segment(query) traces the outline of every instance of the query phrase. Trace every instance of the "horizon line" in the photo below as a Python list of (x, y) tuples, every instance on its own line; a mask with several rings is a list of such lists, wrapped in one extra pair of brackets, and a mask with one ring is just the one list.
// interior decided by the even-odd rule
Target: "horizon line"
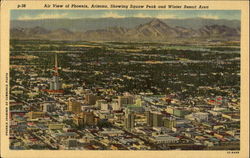
[(201, 17), (185, 18), (165, 18), (149, 17), (90, 17), (82, 18), (78, 17), (80, 18), (47, 18), (31, 19), (11, 19), (11, 21), (27, 21), (44, 20), (73, 20), (90, 19), (120, 19), (133, 18), (148, 19), (152, 19), (169, 20), (182, 20), (195, 19), (212, 20), (225, 20), (232, 21), (236, 20), (237, 21), (241, 21), (241, 19), (234, 19), (218, 18), (205, 18)]

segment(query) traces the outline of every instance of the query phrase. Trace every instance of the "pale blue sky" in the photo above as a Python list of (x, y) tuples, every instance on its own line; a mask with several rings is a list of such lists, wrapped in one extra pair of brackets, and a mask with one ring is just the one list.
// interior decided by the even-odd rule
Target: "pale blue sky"
[(23, 20), (46, 19), (66, 19), (89, 18), (100, 18), (111, 17), (115, 18), (136, 17), (148, 17), (164, 19), (178, 19), (195, 18), (220, 19), (227, 19), (231, 20), (233, 19), (240, 20), (240, 10), (204, 10), (206, 11), (200, 10), (12, 10), (11, 13), (11, 19), (14, 20)]

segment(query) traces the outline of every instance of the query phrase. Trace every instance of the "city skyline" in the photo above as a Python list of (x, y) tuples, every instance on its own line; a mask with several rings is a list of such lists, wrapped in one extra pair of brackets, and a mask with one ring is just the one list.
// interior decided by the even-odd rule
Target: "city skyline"
[[(91, 17), (91, 11), (68, 11), (64, 10), (46, 11), (12, 11), (12, 19), (39, 19), (37, 20), (11, 20), (10, 42), (10, 149), (15, 150), (236, 150), (240, 150), (240, 102), (241, 90), (240, 86), (241, 44), (241, 29), (239, 20), (222, 20), (219, 18), (240, 18), (240, 11), (152, 11), (108, 11), (104, 10), (96, 11), (92, 17), (103, 17), (89, 20), (84, 19), (78, 20), (77, 18), (86, 16)], [(188, 20), (179, 18), (199, 17), (204, 15), (209, 19), (198, 19)], [(155, 18), (135, 19), (132, 23), (130, 17), (153, 17)], [(106, 21), (101, 18), (114, 17)], [(177, 18), (176, 20), (166, 19), (160, 18)], [(60, 18), (74, 18), (64, 20)], [(45, 16), (50, 18), (43, 20)]]
[[(200, 42), (200, 46), (188, 45), (184, 46), (162, 43), (147, 43), (105, 42), (73, 42), (41, 40), (11, 40), (10, 71), (10, 150), (177, 150), (236, 150), (240, 150), (240, 74), (240, 50), (237, 41), (206, 41)], [(63, 90), (63, 93), (50, 93), (55, 90)], [(231, 44), (231, 47), (225, 47), (224, 43)], [(53, 86), (59, 84), (59, 73), (61, 86)], [(212, 42), (217, 47), (211, 47)], [(63, 53), (56, 53), (60, 49)], [(15, 51), (16, 47), (20, 51)]]

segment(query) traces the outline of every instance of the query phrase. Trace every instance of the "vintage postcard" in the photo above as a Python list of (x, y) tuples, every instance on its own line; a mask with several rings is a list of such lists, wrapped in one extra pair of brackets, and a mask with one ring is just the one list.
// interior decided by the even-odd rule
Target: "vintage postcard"
[(61, 1), (21, 1), (9, 0), (1, 2), (1, 139), (1, 157), (5, 158), (54, 157), (152, 157), (163, 158), (168, 157), (241, 158), (249, 158), (249, 30), (249, 1), (243, 1)]

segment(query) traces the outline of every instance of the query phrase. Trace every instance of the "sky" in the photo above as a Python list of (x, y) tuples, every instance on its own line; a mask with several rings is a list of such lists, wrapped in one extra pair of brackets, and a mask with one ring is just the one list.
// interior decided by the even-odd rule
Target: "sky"
[(240, 20), (240, 10), (185, 10), (12, 10), (11, 13), (11, 19), (14, 20), (26, 20), (49, 19), (68, 19), (91, 18), (116, 18), (137, 17), (144, 18), (146, 17), (164, 19), (179, 19), (194, 18), (217, 19)]

